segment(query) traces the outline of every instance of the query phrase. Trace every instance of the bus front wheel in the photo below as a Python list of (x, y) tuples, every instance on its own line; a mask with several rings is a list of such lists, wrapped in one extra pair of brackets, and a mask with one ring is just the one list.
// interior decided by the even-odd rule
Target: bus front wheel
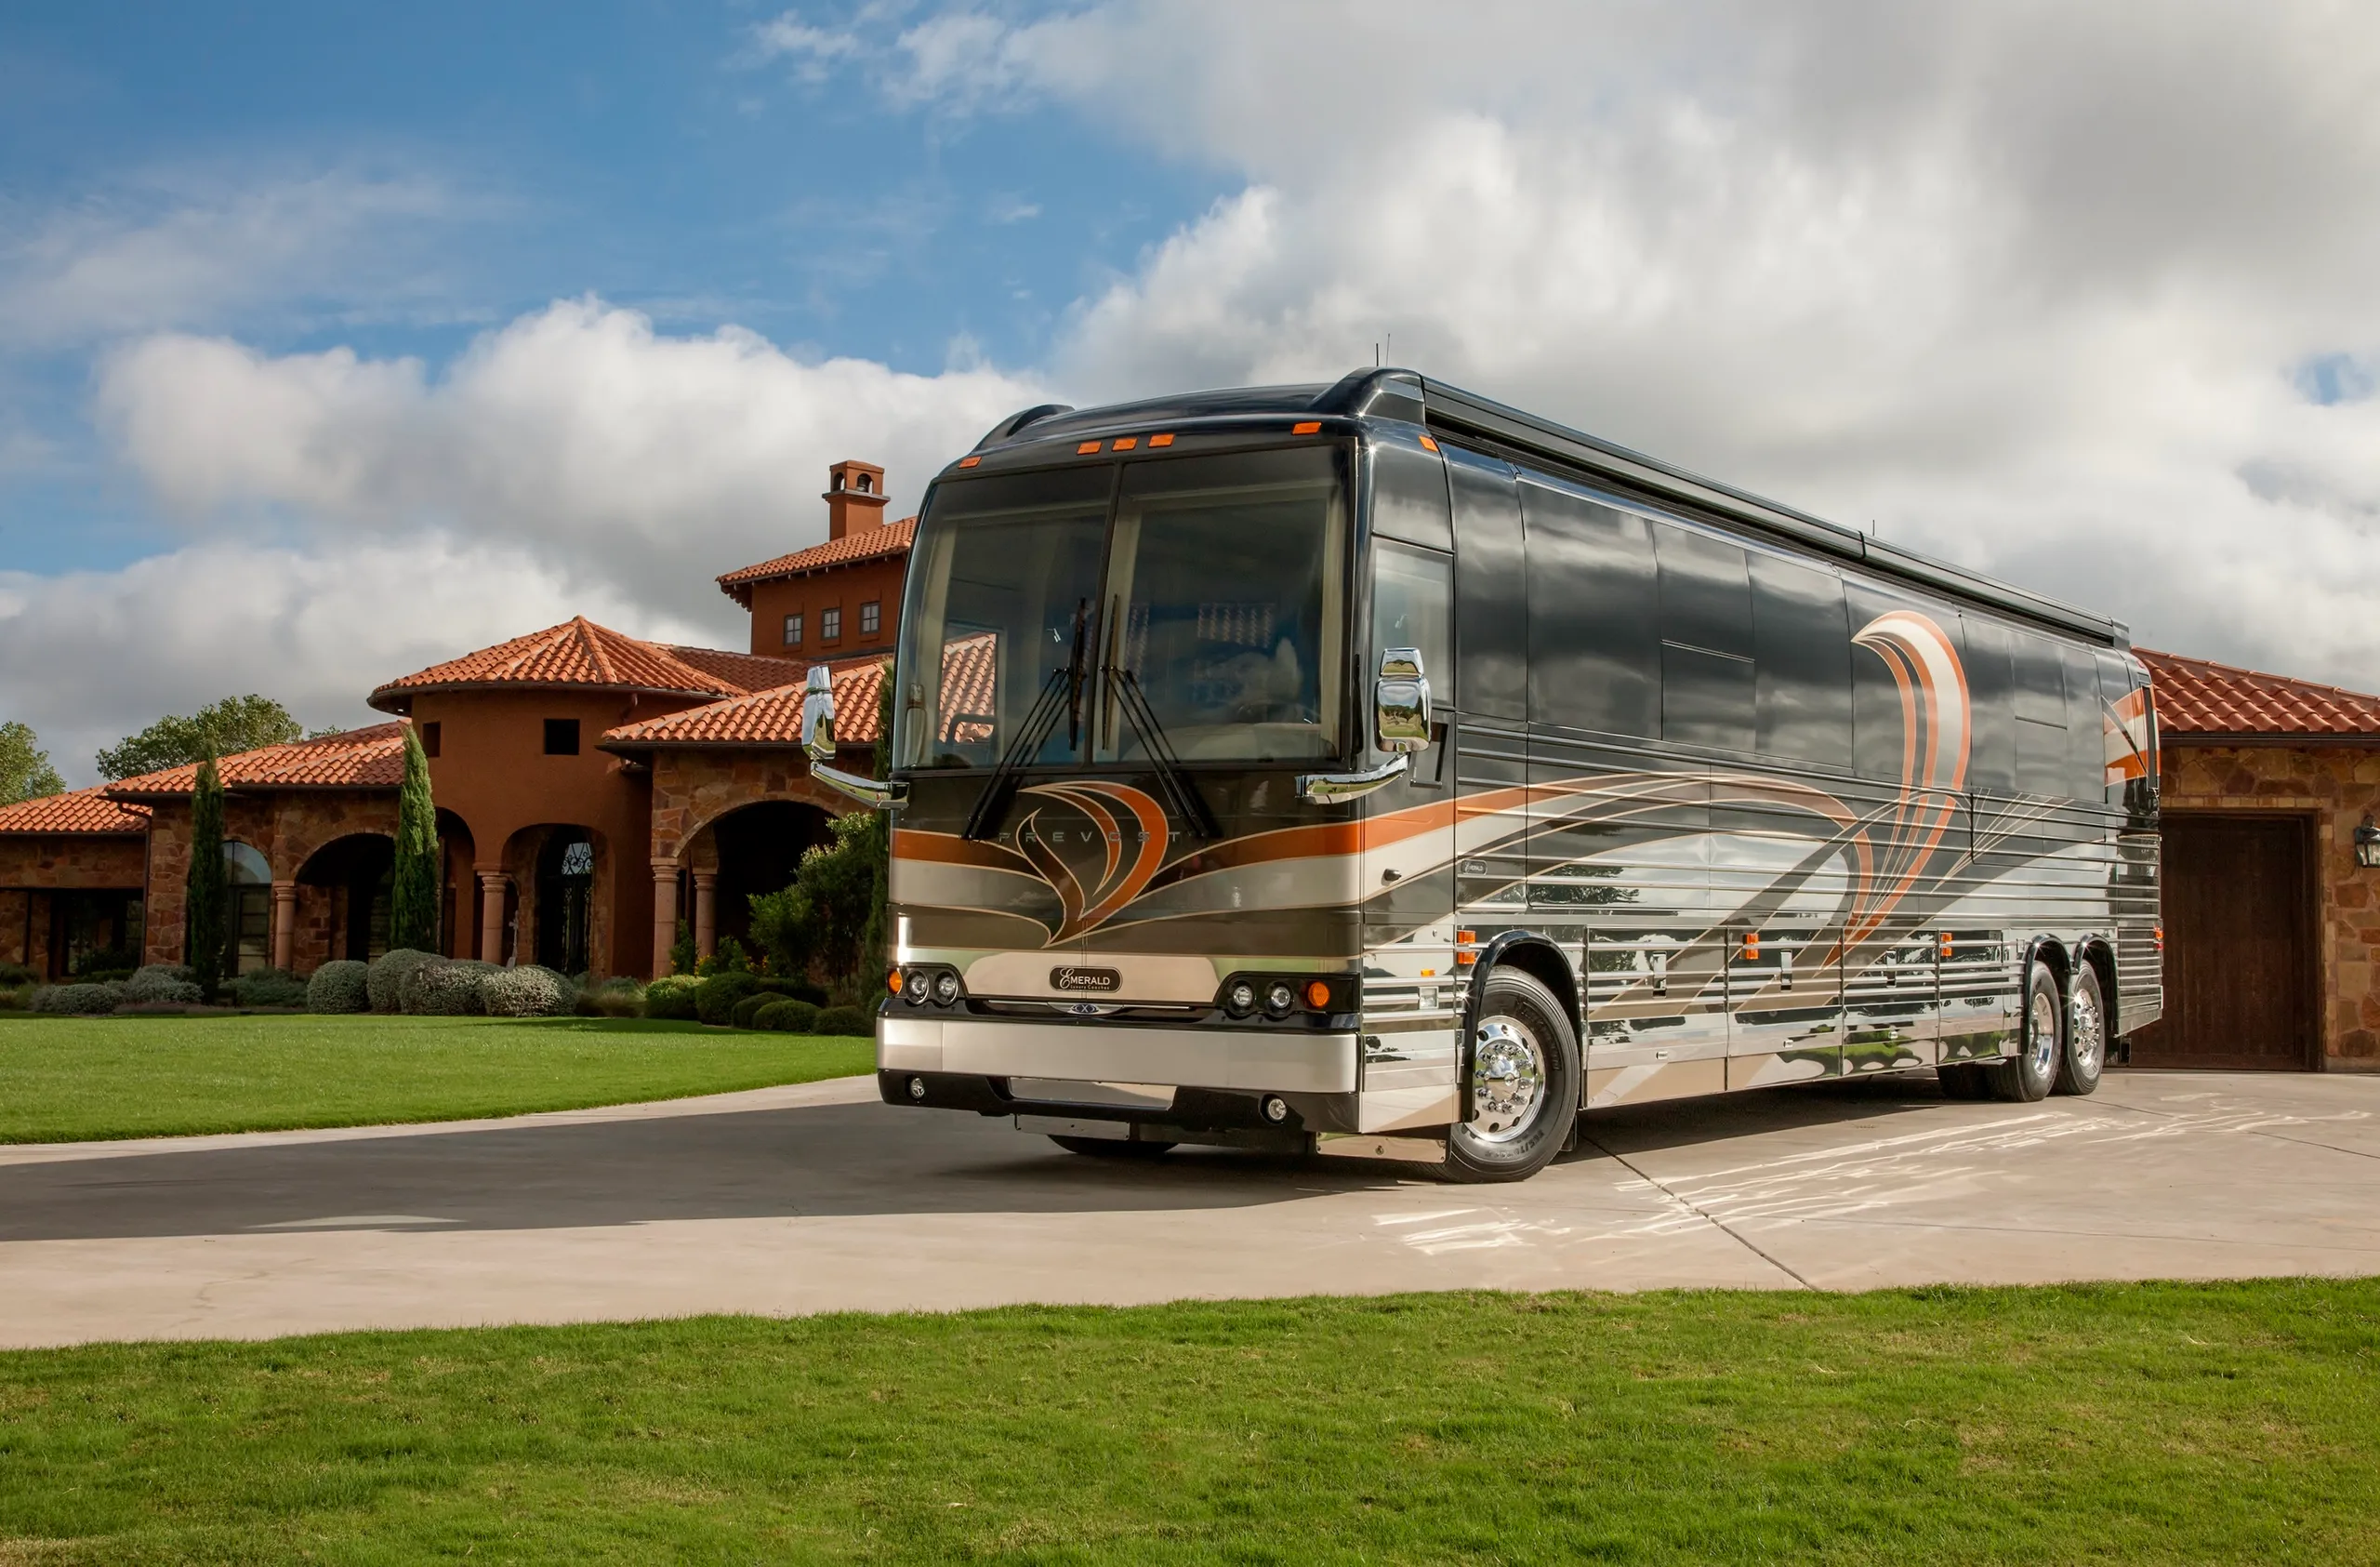
[(1569, 1139), (1580, 1098), (1580, 1056), (1575, 1030), (1564, 1007), (1542, 983), (1517, 968), (1498, 967), (1487, 977), (1474, 1029), (1471, 1053), (1473, 1119), (1450, 1128), (1445, 1175), (1451, 1180), (1467, 1184), (1526, 1179), (1552, 1161)]

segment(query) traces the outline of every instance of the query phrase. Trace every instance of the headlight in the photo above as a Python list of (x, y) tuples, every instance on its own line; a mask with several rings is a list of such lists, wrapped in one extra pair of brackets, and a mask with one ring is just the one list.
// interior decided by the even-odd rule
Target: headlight
[(961, 991), (961, 984), (958, 974), (951, 970), (943, 970), (934, 976), (932, 987), (934, 997), (938, 1003), (946, 1006), (954, 1004), (959, 999)]
[(1296, 1005), (1296, 992), (1287, 981), (1275, 981), (1267, 989), (1265, 995), (1265, 1006), (1268, 1014), (1276, 1017), (1286, 1016)]
[(1224, 998), (1225, 1008), (1234, 1016), (1245, 1016), (1255, 1010), (1257, 1003), (1257, 990), (1250, 981), (1243, 979), (1235, 981), (1228, 987)]
[(906, 976), (903, 987), (904, 999), (912, 1005), (923, 1005), (927, 1001), (932, 981), (930, 976), (924, 970), (910, 970)]

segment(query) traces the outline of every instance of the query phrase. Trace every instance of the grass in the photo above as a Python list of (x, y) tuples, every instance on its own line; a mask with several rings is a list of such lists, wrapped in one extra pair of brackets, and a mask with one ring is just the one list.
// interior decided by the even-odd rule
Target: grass
[(1639, 1562), (2345, 1561), (2380, 1559), (2380, 1284), (2273, 1282), (1808, 1295), (1468, 1295), (649, 1324), (344, 1335), (268, 1343), (109, 1347), (0, 1355), (0, 1562), (1006, 1560), (1036, 1562)]
[(707, 1029), (690, 1023), (582, 1018), (521, 1019), (291, 1016), (76, 1018), (0, 1014), (0, 1142), (36, 1142), (434, 1121), (507, 1115), (726, 1092), (871, 1071), (872, 1041)]

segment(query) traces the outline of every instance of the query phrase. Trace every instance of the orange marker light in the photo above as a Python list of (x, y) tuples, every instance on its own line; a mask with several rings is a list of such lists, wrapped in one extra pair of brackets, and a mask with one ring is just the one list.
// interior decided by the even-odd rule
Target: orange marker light
[(1746, 933), (1743, 942), (1742, 956), (1746, 962), (1758, 962), (1760, 955), (1760, 935), (1756, 932)]
[(1423, 434), (1419, 438), (1421, 445), (1426, 450), (1435, 453), (1440, 449), (1438, 445), (1431, 435)]
[(1293, 425), (1291, 433), (1299, 435), (1317, 433), (1321, 429), (1320, 421), (1301, 421)]
[(887, 984), (889, 992), (897, 996), (902, 989), (902, 974), (896, 967), (888, 971)]
[(1117, 439), (1113, 442), (1112, 449), (1118, 452), (1135, 449), (1138, 444), (1137, 438), (1127, 437)]
[(979, 465), (982, 459), (979, 456), (971, 456), (960, 459), (958, 466), (963, 469), (972, 468)]
[(1176, 441), (1173, 433), (1161, 433), (1150, 437), (1148, 443), (1152, 448), (1170, 446)]
[(1454, 957), (1457, 966), (1468, 966), (1475, 964), (1477, 961), (1476, 944), (1478, 938), (1475, 931), (1459, 929), (1456, 933), (1457, 950)]
[(1327, 1010), (1330, 1000), (1329, 987), (1325, 981), (1317, 979), (1310, 982), (1306, 988), (1305, 998), (1310, 1008), (1318, 1011)]
[(2162, 953), (2164, 949), (2165, 934), (2162, 926), (2160, 924), (2153, 928), (2153, 940), (2155, 950)]
[(1953, 939), (1951, 934), (1946, 931), (1939, 934), (1937, 949), (1939, 957), (1947, 959), (1953, 955)]
[(1102, 443), (1096, 440), (1079, 443), (1077, 449), (1078, 455), (1087, 455), (1098, 453), (1102, 448)]

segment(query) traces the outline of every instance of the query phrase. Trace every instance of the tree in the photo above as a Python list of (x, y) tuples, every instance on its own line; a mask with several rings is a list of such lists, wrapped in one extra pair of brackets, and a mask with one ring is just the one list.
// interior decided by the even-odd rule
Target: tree
[(46, 752), (39, 748), (36, 733), (27, 724), (13, 721), (0, 724), (0, 806), (63, 792), (65, 783), (51, 764)]
[(222, 788), (216, 761), (210, 754), (200, 764), (192, 803), (191, 855), (186, 881), (188, 947), (186, 959), (202, 991), (211, 1001), (222, 978), (227, 887), (224, 844), (224, 810)]
[(106, 778), (114, 780), (300, 739), (307, 733), (282, 704), (258, 694), (227, 697), (204, 707), (190, 716), (167, 716), (97, 756), (98, 768)]
[(405, 767), (400, 800), (391, 894), (390, 941), (392, 949), (434, 950), (443, 876), (427, 756), (414, 726), (405, 729)]

